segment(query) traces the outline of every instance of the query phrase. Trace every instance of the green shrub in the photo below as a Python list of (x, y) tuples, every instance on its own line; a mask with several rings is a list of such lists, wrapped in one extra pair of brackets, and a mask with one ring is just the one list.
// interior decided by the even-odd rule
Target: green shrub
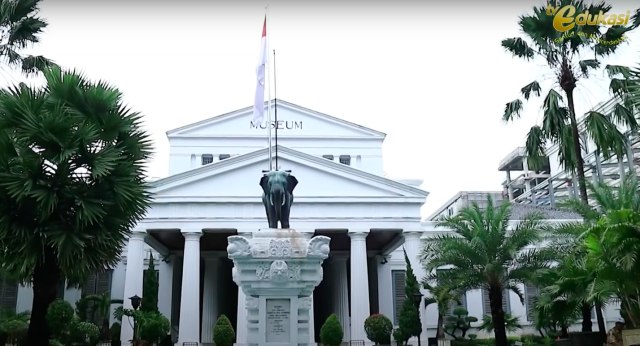
[(121, 329), (121, 324), (117, 322), (115, 322), (111, 325), (110, 330), (111, 341), (120, 341)]
[(378, 344), (390, 344), (391, 335), (393, 328), (392, 322), (385, 316), (381, 314), (375, 314), (370, 316), (365, 320), (364, 327), (368, 339)]
[(226, 315), (222, 314), (218, 319), (214, 327), (214, 341), (216, 346), (232, 346), (235, 340), (235, 333), (232, 325)]
[(52, 338), (64, 344), (70, 343), (70, 327), (75, 318), (76, 318), (74, 310), (70, 303), (61, 299), (57, 299), (48, 306), (46, 317), (46, 321), (51, 333)]
[(344, 336), (343, 330), (340, 322), (335, 314), (331, 314), (326, 320), (322, 326), (320, 332), (320, 338), (323, 345), (330, 346), (337, 346), (341, 344)]
[(397, 328), (393, 331), (393, 335), (395, 342), (396, 340), (397, 345), (405, 345), (408, 340), (410, 337), (410, 336), (405, 334), (401, 328)]
[(70, 326), (70, 338), (73, 344), (73, 345), (92, 346), (96, 345), (99, 339), (100, 331), (98, 326), (93, 323), (89, 322), (79, 321), (77, 318)]
[(170, 321), (160, 313), (156, 311), (138, 311), (137, 316), (138, 330), (140, 339), (152, 343), (159, 343), (170, 331)]

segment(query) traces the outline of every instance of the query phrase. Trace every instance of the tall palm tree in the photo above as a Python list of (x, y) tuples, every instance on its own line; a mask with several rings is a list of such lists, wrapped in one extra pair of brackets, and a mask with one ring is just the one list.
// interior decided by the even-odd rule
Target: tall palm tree
[(48, 24), (42, 18), (38, 17), (39, 6), (40, 0), (0, 0), (0, 56), (8, 66), (20, 67), (24, 73), (31, 74), (53, 65), (52, 61), (42, 56), (24, 55), (19, 52), (28, 46), (39, 41), (39, 35)]
[(497, 346), (508, 346), (505, 326), (505, 313), (502, 306), (503, 292), (509, 290), (515, 292), (524, 304), (524, 297), (518, 284), (529, 281), (536, 271), (547, 267), (553, 257), (548, 249), (536, 247), (543, 238), (547, 228), (540, 216), (532, 214), (526, 217), (514, 226), (510, 227), (510, 205), (507, 201), (497, 207), (489, 197), (486, 208), (482, 209), (475, 203), (463, 209), (457, 215), (445, 217), (437, 222), (437, 226), (448, 228), (451, 232), (435, 235), (427, 240), (422, 252), (423, 264), (428, 273), (440, 267), (451, 267), (438, 274), (447, 282), (454, 282), (461, 290), (486, 289), (489, 293), (492, 320), (496, 327), (494, 331)]
[(144, 164), (150, 153), (150, 142), (147, 135), (141, 128), (141, 116), (131, 111), (123, 105), (121, 92), (104, 82), (92, 82), (75, 72), (67, 72), (55, 67), (44, 71), (46, 85), (40, 89), (33, 89), (23, 84), (0, 92), (0, 267), (23, 282), (31, 282), (33, 289), (33, 307), (26, 344), (37, 346), (48, 345), (49, 332), (45, 317), (48, 306), (55, 300), (58, 282), (63, 275), (71, 285), (80, 285), (89, 273), (116, 265), (131, 229), (144, 215), (151, 200), (146, 185)]
[[(566, 170), (577, 174), (581, 199), (586, 203), (588, 199), (585, 181), (584, 164), (581, 148), (581, 137), (575, 109), (575, 91), (581, 79), (588, 78), (590, 73), (601, 66), (600, 58), (610, 55), (616, 51), (626, 33), (640, 25), (640, 17), (637, 12), (628, 26), (611, 26), (606, 29), (596, 25), (575, 26), (570, 31), (564, 32), (557, 31), (553, 26), (554, 16), (547, 14), (545, 7), (533, 7), (533, 14), (520, 16), (519, 26), (525, 36), (505, 39), (501, 43), (504, 48), (514, 56), (529, 61), (538, 58), (545, 62), (553, 74), (554, 86), (549, 89), (543, 103), (544, 116), (542, 125), (533, 126), (527, 135), (526, 146), (528, 158), (532, 167), (540, 166), (541, 159), (546, 157), (545, 149), (548, 141), (559, 145), (559, 160)], [(606, 158), (624, 156), (625, 140), (623, 135), (615, 125), (622, 124), (634, 131), (639, 127), (633, 113), (623, 106), (615, 108), (612, 115), (593, 112), (587, 113), (585, 120), (586, 134), (593, 140), (601, 154)], [(608, 13), (612, 7), (604, 2), (587, 5), (581, 0), (556, 0), (557, 7), (574, 6), (577, 13)], [(503, 120), (510, 121), (520, 117), (523, 107), (523, 100), (517, 99), (506, 104)], [(524, 99), (528, 100), (533, 94), (540, 96), (542, 92), (541, 84), (537, 81), (532, 81), (521, 89)], [(588, 54), (590, 58), (581, 60), (583, 54)]]

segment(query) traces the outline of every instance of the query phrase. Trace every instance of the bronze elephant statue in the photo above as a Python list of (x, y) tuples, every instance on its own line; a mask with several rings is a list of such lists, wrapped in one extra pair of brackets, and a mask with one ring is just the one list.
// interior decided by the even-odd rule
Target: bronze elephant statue
[(283, 229), (288, 229), (290, 226), (289, 222), (290, 210), (293, 203), (293, 191), (297, 185), (298, 181), (295, 176), (291, 175), (289, 171), (281, 171), (270, 171), (265, 173), (260, 180), (260, 185), (263, 190), (262, 200), (264, 205), (268, 220), (269, 228), (278, 228), (278, 221)]

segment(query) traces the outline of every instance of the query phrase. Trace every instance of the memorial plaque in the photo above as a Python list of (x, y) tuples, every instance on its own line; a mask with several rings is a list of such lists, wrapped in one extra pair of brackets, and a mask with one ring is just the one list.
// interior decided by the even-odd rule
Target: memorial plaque
[(291, 304), (290, 299), (266, 299), (266, 342), (279, 342), (286, 343), (290, 342), (290, 320)]

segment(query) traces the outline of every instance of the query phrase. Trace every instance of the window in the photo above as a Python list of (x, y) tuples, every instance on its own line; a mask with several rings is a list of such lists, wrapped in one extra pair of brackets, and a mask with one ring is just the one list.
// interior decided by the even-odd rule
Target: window
[(467, 310), (467, 304), (466, 293), (460, 296), (457, 301), (454, 300), (449, 304), (448, 311), (446, 312), (444, 317), (448, 316), (452, 316), (455, 309), (459, 307), (461, 307)]
[[(81, 288), (83, 296), (90, 295), (98, 295), (107, 294), (111, 298), (111, 288), (113, 269), (108, 269), (103, 271), (90, 274), (85, 283)], [(95, 310), (95, 313), (91, 313), (93, 309), (97, 309), (99, 307), (90, 302), (87, 306), (87, 312), (91, 317), (89, 322), (91, 322), (99, 326), (102, 326), (103, 317), (101, 311)]]
[(230, 155), (228, 154), (220, 154), (219, 156), (219, 160), (222, 160), (230, 158)]
[[(488, 290), (482, 289), (482, 293), (483, 313), (485, 315), (491, 315), (491, 310)], [(510, 313), (510, 304), (509, 293), (508, 289), (503, 291), (502, 303), (503, 311), (506, 313)]]
[(538, 299), (540, 293), (539, 288), (531, 284), (526, 283), (525, 286), (525, 305), (526, 315), (527, 321), (533, 322), (535, 318), (535, 305)]
[(453, 216), (453, 210), (452, 208), (448, 208), (447, 211), (448, 216)]
[(213, 155), (211, 154), (203, 154), (201, 159), (202, 165), (206, 165), (212, 163), (213, 161)]
[(398, 325), (399, 323), (400, 310), (401, 310), (403, 303), (405, 299), (405, 286), (406, 276), (404, 270), (392, 270), (392, 283), (393, 305), (393, 321), (394, 325)]
[(2, 277), (0, 277), (0, 308), (3, 308), (15, 312), (17, 303), (18, 287), (17, 283)]
[(339, 162), (342, 164), (346, 165), (350, 165), (351, 161), (351, 157), (348, 155), (341, 155), (339, 158)]
[(85, 283), (82, 287), (82, 293), (86, 295), (98, 294), (109, 293), (111, 292), (111, 283), (112, 279), (113, 269), (108, 269), (103, 271), (90, 274)]
[(323, 155), (322, 157), (329, 160), (333, 161), (334, 160), (334, 156), (332, 155)]

